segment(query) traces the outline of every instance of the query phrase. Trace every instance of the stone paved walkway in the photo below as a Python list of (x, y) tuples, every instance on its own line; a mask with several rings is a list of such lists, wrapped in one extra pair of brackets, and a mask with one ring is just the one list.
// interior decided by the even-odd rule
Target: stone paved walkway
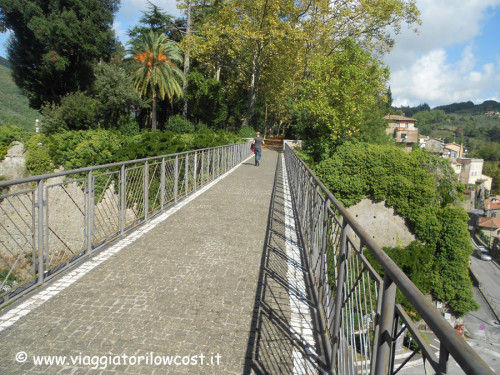
[[(264, 150), (261, 167), (254, 167), (252, 160), (246, 162), (220, 182), (136, 240), (125, 247), (75, 282), (4, 330), (0, 332), (0, 374), (113, 374), (118, 373), (141, 374), (269, 374), (317, 373), (317, 360), (314, 348), (299, 337), (291, 322), (290, 295), (294, 293), (287, 282), (290, 264), (302, 273), (300, 266), (290, 262), (286, 252), (281, 156), (276, 151)], [(65, 356), (63, 365), (34, 364), (34, 356), (48, 356), (44, 360), (56, 360), (54, 356)], [(20, 361), (19, 352), (27, 353), (26, 361)], [(171, 356), (171, 364), (164, 364), (165, 356)]]

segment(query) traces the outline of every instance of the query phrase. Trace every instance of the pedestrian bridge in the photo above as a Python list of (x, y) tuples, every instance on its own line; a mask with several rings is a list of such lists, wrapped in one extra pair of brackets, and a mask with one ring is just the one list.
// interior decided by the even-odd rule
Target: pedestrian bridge
[[(115, 374), (317, 374), (321, 373), (370, 374), (404, 373), (412, 365), (431, 373), (492, 374), (490, 369), (381, 250), (291, 150), (265, 149), (260, 166), (255, 167), (246, 143), (158, 157), (0, 183), (4, 193), (0, 196), (0, 305), (0, 374)], [(395, 304), (396, 288), (406, 295), (440, 343), (439, 352), (431, 348), (401, 306)], [(382, 280), (362, 253), (370, 250), (386, 274)], [(403, 345), (411, 333), (413, 344), (410, 350)]]

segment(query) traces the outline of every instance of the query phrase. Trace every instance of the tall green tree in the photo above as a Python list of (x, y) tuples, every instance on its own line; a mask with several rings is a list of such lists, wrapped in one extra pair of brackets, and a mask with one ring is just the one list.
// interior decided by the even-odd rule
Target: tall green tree
[(7, 49), (13, 72), (13, 78), (29, 99), (32, 107), (38, 109), (46, 102), (58, 103), (67, 93), (86, 90), (92, 85), (94, 78), (93, 66), (100, 60), (108, 61), (111, 57), (116, 43), (112, 26), (114, 14), (118, 9), (119, 0), (60, 0), (56, 1), (36, 0), (0, 0), (0, 24), (2, 29), (8, 29), (14, 32)]
[(135, 88), (139, 91), (142, 96), (151, 97), (152, 103), (152, 109), (151, 118), (153, 131), (157, 130), (157, 100), (159, 95), (161, 99), (167, 98), (172, 103), (175, 96), (181, 97), (183, 93), (182, 86), (184, 79), (183, 72), (179, 69), (178, 65), (182, 63), (182, 53), (175, 43), (168, 42), (165, 34), (159, 34), (151, 31), (146, 34), (139, 37), (134, 43), (134, 59), (137, 64), (134, 77)]
[(181, 38), (181, 28), (173, 16), (163, 11), (163, 9), (149, 1), (148, 2), (148, 9), (142, 12), (143, 16), (139, 19), (140, 24), (128, 30), (128, 36), (134, 39), (151, 31), (157, 33), (165, 33), (170, 40), (178, 42)]
[(101, 104), (100, 116), (102, 120), (102, 125), (106, 128), (116, 128), (120, 122), (126, 121), (134, 112), (146, 104), (141, 100), (140, 95), (134, 88), (133, 76), (126, 71), (123, 63), (118, 62), (116, 63), (102, 63), (97, 66), (96, 71), (96, 79), (93, 86), (93, 93), (95, 97)]
[[(388, 79), (388, 71), (366, 51), (360, 47), (351, 39), (347, 38), (340, 44), (339, 51), (327, 57), (318, 57), (310, 63), (308, 76), (304, 80), (297, 103), (297, 108), (300, 112), (304, 135), (314, 149), (314, 156), (317, 161), (326, 153), (331, 153), (336, 146), (354, 137), (358, 137), (362, 129), (368, 134), (371, 129), (366, 129), (369, 116), (380, 104), (380, 97), (386, 93), (385, 85)], [(373, 126), (383, 131), (379, 124), (375, 122)]]
[(217, 1), (193, 0), (192, 9), (205, 9), (205, 17), (193, 21), (194, 32), (192, 54), (208, 73), (212, 71), (217, 79), (225, 79), (224, 86), (229, 98), (246, 94), (245, 112), (237, 114), (243, 126), (249, 125), (258, 111), (256, 106), (261, 105), (260, 112), (270, 113), (264, 117), (281, 117), (288, 97), (293, 96), (299, 86), (298, 82), (309, 74), (310, 64), (317, 59), (326, 58), (343, 50), (342, 41), (349, 38), (366, 51), (386, 52), (392, 45), (391, 33), (399, 30), (402, 24), (418, 22), (418, 11), (413, 0), (338, 1), (318, 0), (279, 1), (275, 0), (237, 0)]

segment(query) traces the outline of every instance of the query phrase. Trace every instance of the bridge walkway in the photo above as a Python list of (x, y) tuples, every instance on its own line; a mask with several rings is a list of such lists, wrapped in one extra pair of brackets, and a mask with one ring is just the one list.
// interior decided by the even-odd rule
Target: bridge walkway
[[(246, 161), (207, 190), (180, 208), (169, 211), (105, 250), (101, 254), (43, 288), (34, 296), (14, 304), (3, 316), (18, 316), (17, 321), (0, 325), (0, 374), (6, 374), (237, 374), (300, 374), (317, 373), (321, 358), (310, 318), (309, 300), (302, 281), (290, 278), (303, 276), (295, 240), (286, 238), (294, 224), (288, 207), (281, 154), (265, 148), (260, 167), (254, 167), (252, 158)], [(65, 356), (63, 365), (34, 364), (35, 356)]]

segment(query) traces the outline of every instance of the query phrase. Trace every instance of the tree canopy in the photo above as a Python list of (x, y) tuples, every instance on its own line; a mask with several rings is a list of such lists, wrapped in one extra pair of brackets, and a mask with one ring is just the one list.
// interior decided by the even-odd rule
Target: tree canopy
[[(360, 122), (371, 123), (364, 128), (375, 139), (382, 122), (374, 120), (385, 107), (387, 72), (374, 56), (389, 51), (393, 43), (392, 37), (404, 24), (417, 25), (419, 13), (414, 0), (390, 0), (335, 2), (324, 0), (301, 0), (292, 2), (277, 0), (230, 0), (226, 1), (178, 0), (178, 7), (185, 11), (185, 17), (176, 19), (150, 1), (138, 24), (129, 30), (133, 53), (138, 57), (136, 48), (151, 32), (178, 46), (183, 52), (183, 61), (175, 61), (176, 67), (184, 70), (185, 79), (182, 86), (182, 95), (166, 93), (167, 101), (162, 100), (162, 90), (157, 85), (159, 100), (153, 100), (156, 90), (145, 91), (144, 80), (136, 87), (151, 100), (160, 127), (165, 125), (170, 116), (181, 113), (185, 119), (212, 127), (238, 130), (242, 127), (251, 126), (266, 133), (274, 127), (274, 131), (296, 131), (302, 126), (309, 129), (322, 129), (321, 134), (334, 144), (341, 142), (345, 134), (361, 132)], [(116, 65), (124, 56), (120, 44), (115, 42), (112, 28), (113, 14), (118, 8), (119, 0), (67, 0), (55, 2), (12, 0), (1, 0), (0, 26), (14, 31), (14, 37), (10, 43), (9, 54), (17, 84), (24, 89), (34, 108), (60, 105), (61, 99), (71, 92), (81, 92), (101, 102), (102, 95), (96, 92), (103, 85), (102, 73), (97, 64), (113, 61)], [(128, 113), (144, 127), (149, 123), (147, 108), (127, 105), (122, 113), (100, 115), (99, 126), (110, 127)], [(324, 114), (319, 116), (312, 107), (314, 86), (321, 91), (316, 99)], [(189, 103), (205, 105), (211, 101), (214, 105), (211, 112), (203, 114)], [(123, 70), (129, 75), (136, 75), (137, 69), (124, 60)], [(348, 102), (334, 97), (337, 89), (345, 90), (342, 95)], [(320, 81), (326, 77), (332, 77), (326, 85)], [(102, 77), (96, 85), (96, 73)], [(177, 79), (181, 78), (176, 71), (172, 71)], [(343, 66), (347, 60), (353, 67)], [(301, 126), (289, 127), (293, 122)], [(191, 69), (194, 76), (188, 78)]]
[(112, 29), (113, 17), (118, 8), (119, 0), (69, 0), (53, 1), (35, 0), (31, 1), (17, 0), (0, 0), (0, 24), (5, 28), (13, 31), (13, 36), (8, 45), (8, 55), (13, 71), (13, 76), (16, 83), (24, 92), (28, 98), (32, 107), (38, 109), (46, 102), (59, 103), (62, 97), (71, 92), (84, 91), (92, 85), (94, 77), (94, 64), (101, 60), (107, 61), (111, 58), (115, 44), (114, 33)]

